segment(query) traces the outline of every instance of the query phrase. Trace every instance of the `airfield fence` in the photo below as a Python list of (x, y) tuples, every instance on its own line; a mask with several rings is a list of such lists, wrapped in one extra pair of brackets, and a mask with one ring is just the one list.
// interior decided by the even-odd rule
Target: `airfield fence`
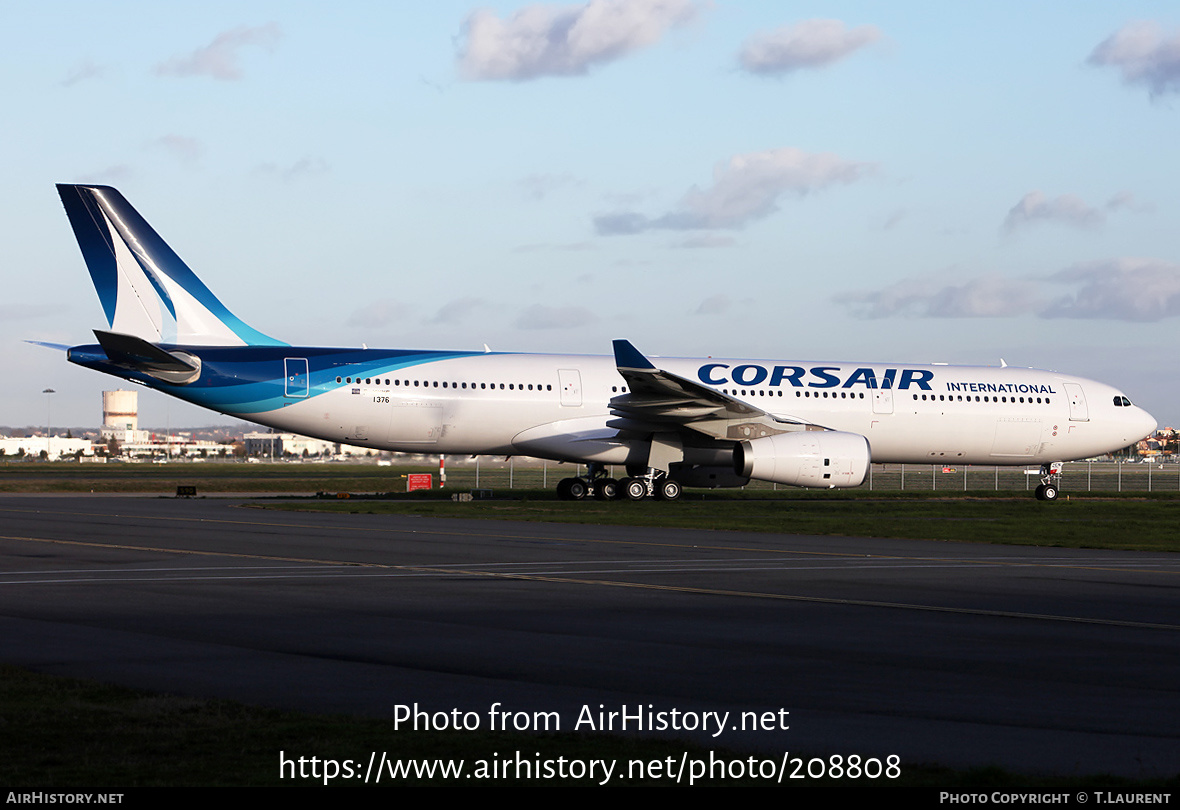
[[(873, 464), (862, 489), (877, 491), (1023, 491), (1031, 492), (1040, 482), (1039, 466), (1003, 467), (977, 465)], [(553, 489), (560, 479), (584, 473), (586, 467), (527, 459), (504, 460), (499, 458), (464, 459), (458, 463), (447, 457), (447, 490)], [(1073, 492), (1180, 492), (1180, 464), (1112, 461), (1067, 462), (1062, 471), (1061, 488), (1064, 495)], [(744, 489), (756, 491), (798, 489), (768, 482), (751, 481)], [(621, 478), (627, 473), (620, 467), (609, 467), (610, 477)]]

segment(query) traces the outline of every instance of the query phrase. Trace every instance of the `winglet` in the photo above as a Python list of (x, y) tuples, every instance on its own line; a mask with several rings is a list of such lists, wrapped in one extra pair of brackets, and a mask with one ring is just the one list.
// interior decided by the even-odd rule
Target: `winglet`
[(630, 369), (646, 371), (654, 371), (658, 369), (626, 339), (615, 339), (613, 344), (616, 366), (620, 369)]

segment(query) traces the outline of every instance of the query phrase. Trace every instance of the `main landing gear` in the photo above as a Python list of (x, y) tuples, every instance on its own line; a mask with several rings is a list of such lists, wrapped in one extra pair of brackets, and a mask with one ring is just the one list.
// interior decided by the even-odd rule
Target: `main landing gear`
[(644, 474), (616, 480), (610, 477), (602, 463), (588, 464), (587, 476), (563, 479), (557, 486), (557, 496), (563, 500), (582, 500), (590, 496), (602, 501), (626, 499), (636, 501), (651, 497), (661, 500), (675, 501), (682, 495), (682, 488), (679, 482), (672, 479), (663, 471), (648, 468)]
[(1040, 470), (1041, 474), (1041, 483), (1036, 488), (1034, 493), (1037, 500), (1052, 501), (1057, 500), (1060, 490), (1060, 484), (1063, 462), (1053, 462), (1052, 464), (1042, 465)]

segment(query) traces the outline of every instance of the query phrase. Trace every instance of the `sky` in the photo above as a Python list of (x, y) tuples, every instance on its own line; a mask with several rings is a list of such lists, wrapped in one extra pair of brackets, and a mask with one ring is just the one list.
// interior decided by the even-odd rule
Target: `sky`
[[(0, 425), (100, 425), (102, 392), (119, 381), (67, 363), (60, 353), (23, 342), (90, 343), (105, 320), (53, 184), (102, 183), (117, 187), (233, 312), (255, 328), (292, 344), (610, 354), (610, 340), (625, 337), (650, 356), (1012, 365), (1047, 368), (1116, 385), (1165, 425), (1180, 425), (1180, 377), (1171, 366), (1180, 309), (1180, 165), (1180, 9), (1172, 2), (787, 3), (674, 0), (603, 0), (565, 4), (434, 2), (0, 2), (0, 93), (4, 101), (0, 324)], [(233, 421), (141, 389), (141, 425), (199, 426)]]

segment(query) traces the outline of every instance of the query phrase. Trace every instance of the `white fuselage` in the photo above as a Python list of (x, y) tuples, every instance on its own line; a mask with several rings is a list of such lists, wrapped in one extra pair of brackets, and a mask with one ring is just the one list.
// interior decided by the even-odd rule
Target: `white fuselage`
[[(874, 462), (1004, 464), (1017, 465), (1083, 458), (1118, 450), (1154, 431), (1156, 421), (1109, 385), (1036, 369), (675, 358), (652, 358), (664, 370), (715, 389), (776, 416), (866, 436)], [(311, 398), (292, 398), (279, 409), (245, 416), (275, 427), (350, 444), (406, 452), (461, 454), (525, 454), (567, 461), (617, 463), (639, 463), (635, 445), (615, 438), (609, 400), (626, 392), (626, 384), (611, 357), (574, 355), (486, 354), (439, 360), (377, 374), (364, 369), (355, 377), (346, 365), (337, 369), (340, 381), (321, 386)]]

